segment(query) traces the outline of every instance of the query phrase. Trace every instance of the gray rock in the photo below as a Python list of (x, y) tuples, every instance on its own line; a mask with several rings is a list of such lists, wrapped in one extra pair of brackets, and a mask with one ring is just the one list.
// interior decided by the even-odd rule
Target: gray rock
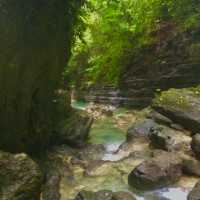
[(199, 200), (200, 198), (200, 182), (198, 182), (189, 194), (187, 198), (187, 200)]
[(112, 200), (137, 200), (132, 196), (134, 195), (129, 194), (131, 193), (121, 191), (119, 192), (117, 192), (113, 193), (113, 197)]
[(130, 193), (122, 191), (117, 192), (113, 192), (109, 190), (102, 190), (97, 192), (83, 191), (79, 192), (77, 196), (76, 195), (75, 200), (136, 200)]
[(179, 150), (186, 151), (190, 151), (190, 147), (191, 137), (184, 134), (185, 133), (165, 126), (156, 126), (151, 128), (151, 133), (149, 136), (151, 143), (151, 144), (154, 148), (161, 149), (169, 151), (181, 151)]
[(173, 122), (172, 120), (161, 114), (155, 111), (153, 111), (149, 113), (148, 116), (148, 117), (152, 119), (156, 122), (160, 124), (162, 124), (170, 126)]
[(139, 122), (135, 124), (131, 127), (128, 129), (127, 134), (127, 141), (129, 141), (137, 137), (148, 137), (148, 136), (150, 133), (151, 128), (155, 126), (156, 125), (157, 125), (154, 121), (150, 119), (147, 119), (141, 122)]
[(139, 165), (129, 174), (128, 181), (131, 186), (141, 190), (147, 190), (164, 187), (165, 186), (175, 182), (178, 181), (182, 174), (181, 165), (181, 159), (180, 159), (172, 153), (159, 153), (161, 154), (150, 160), (146, 161), (143, 162)]
[(42, 175), (40, 170), (37, 164), (25, 154), (18, 154), (14, 155), (9, 153), (7, 153), (0, 151), (0, 199), (5, 200), (38, 200), (40, 195), (42, 180)]
[(68, 144), (72, 146), (78, 147), (82, 147), (85, 146), (87, 138), (88, 138), (90, 128), (91, 128), (93, 121), (93, 119), (87, 115), (82, 113), (75, 112), (70, 118), (65, 121), (61, 122), (58, 129), (60, 130), (59, 135), (60, 144), (61, 143), (65, 142)]
[(187, 158), (184, 158), (183, 161), (182, 166), (183, 164), (183, 168), (182, 168), (184, 173), (190, 175), (199, 176), (200, 178), (200, 162), (195, 159), (191, 157)]

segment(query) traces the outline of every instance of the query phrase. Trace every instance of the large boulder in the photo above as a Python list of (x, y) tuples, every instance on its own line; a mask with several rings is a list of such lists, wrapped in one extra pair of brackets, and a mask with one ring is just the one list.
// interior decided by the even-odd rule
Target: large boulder
[(161, 93), (161, 95), (157, 97), (154, 101), (153, 108), (157, 111), (166, 116), (175, 122), (181, 125), (185, 128), (193, 132), (193, 133), (197, 133), (200, 132), (200, 90), (198, 86), (197, 88), (179, 89), (171, 89), (167, 91)]
[(18, 154), (14, 155), (0, 151), (0, 199), (5, 200), (39, 200), (39, 198), (41, 190), (42, 179), (42, 175), (39, 168), (37, 164), (25, 154)]
[(145, 119), (145, 120), (138, 122), (133, 125), (128, 129), (127, 134), (127, 141), (129, 141), (139, 137), (148, 137), (150, 133), (151, 128), (155, 126), (156, 126), (156, 124), (153, 120), (149, 119)]
[(160, 188), (174, 182), (178, 181), (182, 174), (181, 166), (182, 160), (172, 153), (160, 153), (151, 159), (143, 162), (140, 164), (129, 174), (128, 179), (129, 185), (130, 185), (135, 188), (143, 190), (147, 190), (151, 189)]
[(151, 128), (151, 132), (149, 136), (151, 143), (151, 144), (154, 148), (161, 149), (169, 151), (182, 151), (189, 152), (191, 148), (190, 147), (191, 137), (184, 134), (184, 132), (180, 131), (164, 126), (158, 125), (160, 126), (155, 126)]
[(200, 182), (198, 182), (189, 194), (187, 198), (187, 200), (199, 200), (200, 198)]

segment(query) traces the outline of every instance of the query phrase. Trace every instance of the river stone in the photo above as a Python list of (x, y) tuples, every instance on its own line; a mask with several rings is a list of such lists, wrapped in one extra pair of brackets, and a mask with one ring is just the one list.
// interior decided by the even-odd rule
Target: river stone
[(122, 191), (117, 192), (113, 193), (113, 197), (112, 200), (137, 200), (133, 197), (134, 196), (130, 194), (130, 193)]
[(195, 159), (191, 157), (186, 157), (188, 158), (183, 158), (183, 164), (182, 162), (183, 167), (183, 169), (182, 167), (184, 173), (190, 175), (199, 176), (200, 178), (200, 162)]
[(75, 200), (93, 200), (94, 198), (94, 193), (89, 191), (83, 191), (79, 192), (75, 198)]
[(187, 198), (187, 200), (199, 200), (200, 198), (200, 181), (199, 181), (192, 190), (189, 194)]
[(75, 112), (69, 119), (65, 120), (59, 124), (60, 129), (59, 127), (60, 132), (59, 135), (60, 143), (62, 143), (64, 142), (74, 147), (84, 147), (86, 144), (86, 140), (88, 139), (89, 133), (91, 127), (93, 122), (93, 118), (90, 117), (86, 114), (80, 112)]
[(178, 181), (182, 174), (181, 165), (181, 159), (174, 154), (173, 153), (169, 153), (163, 152), (165, 153), (160, 153), (155, 157), (149, 160), (143, 162), (139, 165), (129, 174), (128, 178), (128, 182), (131, 186), (141, 190), (147, 190), (164, 187), (165, 186), (175, 182)]
[(181, 150), (186, 151), (190, 151), (190, 147), (191, 137), (188, 136), (184, 134), (184, 132), (176, 130), (173, 129), (166, 126), (161, 126), (155, 126), (151, 128), (149, 137), (151, 142), (151, 145), (155, 148), (161, 149), (169, 151), (179, 151)]
[(145, 200), (171, 200), (169, 198), (163, 197), (155, 194), (151, 194), (146, 196), (145, 195)]
[(106, 190), (101, 190), (103, 191), (93, 192), (87, 191), (83, 191), (79, 192), (77, 196), (76, 195), (75, 200), (112, 200), (112, 191)]
[(137, 123), (130, 127), (127, 132), (127, 141), (133, 140), (134, 138), (139, 137), (147, 137), (150, 133), (151, 128), (155, 126), (156, 124), (153, 120), (149, 119), (144, 119), (146, 120)]
[(76, 195), (75, 200), (136, 200), (130, 193), (122, 191), (117, 192), (113, 192), (109, 190), (102, 190), (97, 192), (83, 191), (79, 192), (77, 196)]
[(200, 98), (196, 95), (195, 95), (193, 91), (189, 89), (172, 89), (170, 90), (162, 93), (160, 97), (157, 97), (154, 101), (153, 107), (156, 111), (169, 118), (175, 123), (182, 125), (185, 128), (189, 130), (194, 133), (196, 133), (200, 132)]
[(191, 147), (197, 158), (200, 158), (200, 134), (197, 134), (192, 137)]
[(38, 200), (40, 195), (42, 180), (42, 175), (40, 170), (37, 164), (30, 158), (25, 154), (16, 154), (16, 155), (0, 151), (0, 199), (5, 200)]
[(172, 120), (161, 114), (155, 111), (150, 112), (147, 116), (149, 118), (150, 118), (156, 122), (160, 124), (162, 124), (170, 126), (173, 122)]
[(88, 145), (84, 148), (79, 151), (77, 157), (81, 160), (91, 161), (94, 160), (101, 160), (104, 155), (106, 151), (104, 145), (102, 144), (90, 144)]

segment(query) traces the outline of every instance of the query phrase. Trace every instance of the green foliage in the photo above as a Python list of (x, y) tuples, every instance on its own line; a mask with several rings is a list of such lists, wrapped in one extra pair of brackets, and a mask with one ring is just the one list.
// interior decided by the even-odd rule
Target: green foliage
[(200, 2), (197, 0), (87, 0), (82, 9), (77, 26), (77, 33), (72, 54), (72, 57), (65, 74), (66, 80), (73, 80), (72, 84), (79, 86), (95, 84), (108, 84), (117, 85), (124, 66), (126, 66), (134, 56), (137, 56), (141, 49), (152, 44), (156, 41), (155, 35), (153, 33), (162, 22), (170, 21), (178, 25), (182, 31), (197, 26), (200, 20)]

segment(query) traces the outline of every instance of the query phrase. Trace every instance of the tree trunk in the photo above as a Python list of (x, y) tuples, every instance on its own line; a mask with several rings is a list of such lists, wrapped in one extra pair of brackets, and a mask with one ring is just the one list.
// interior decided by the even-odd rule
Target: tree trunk
[(0, 148), (12, 152), (19, 152), (24, 151), (28, 152), (44, 148), (49, 144), (51, 136), (57, 116), (55, 116), (56, 107), (55, 98), (55, 90), (58, 88), (61, 81), (61, 75), (70, 53), (70, 45), (73, 33), (73, 26), (81, 0), (23, 0), (19, 1), (13, 0), (0, 0), (0, 129), (1, 133), (0, 140)]

